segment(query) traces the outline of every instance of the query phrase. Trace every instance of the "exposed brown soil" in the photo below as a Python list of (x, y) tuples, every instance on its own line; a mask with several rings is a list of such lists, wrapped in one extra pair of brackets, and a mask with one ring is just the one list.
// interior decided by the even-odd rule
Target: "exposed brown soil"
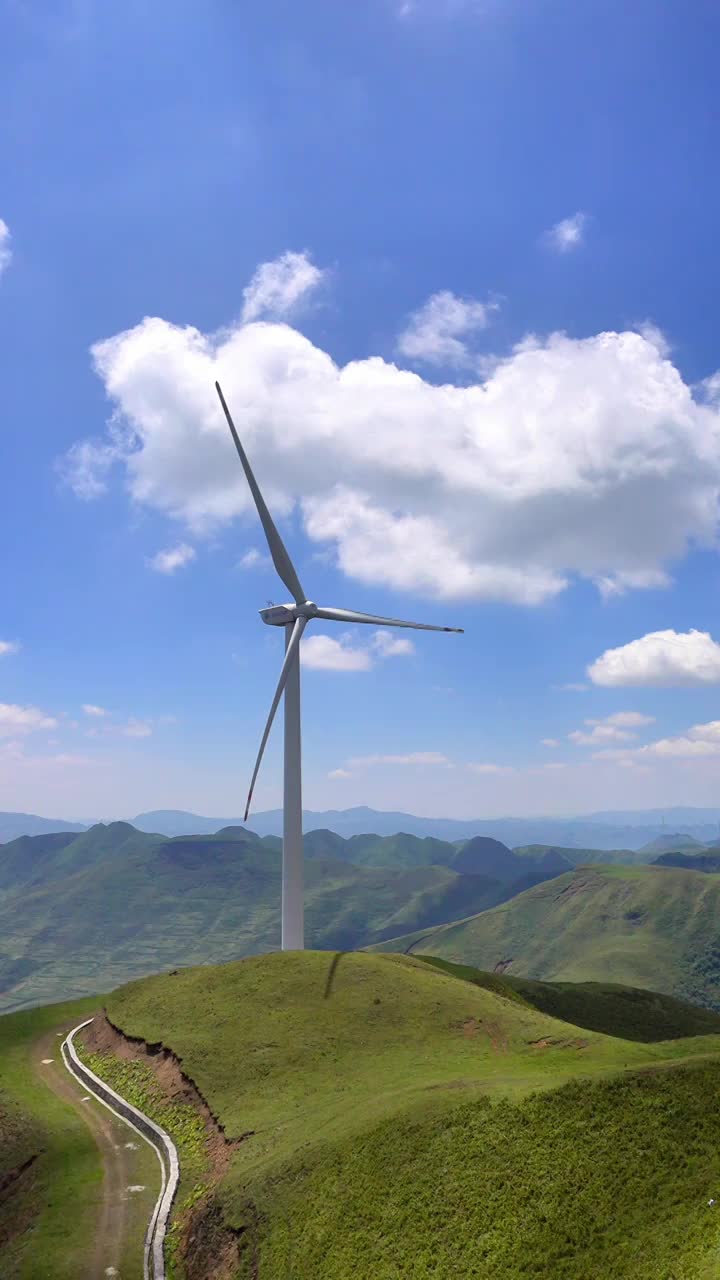
[(17, 1236), (21, 1235), (32, 1223), (36, 1210), (30, 1194), (33, 1176), (33, 1167), (40, 1153), (35, 1153), (20, 1165), (6, 1172), (0, 1180), (0, 1252)]
[(29, 1170), (37, 1158), (38, 1153), (34, 1153), (28, 1159), (18, 1166), (6, 1172), (0, 1179), (0, 1199), (5, 1193), (9, 1193), (11, 1189), (27, 1170)]
[(492, 1021), (477, 1019), (473, 1017), (469, 1017), (461, 1023), (454, 1024), (455, 1028), (461, 1030), (465, 1038), (473, 1038), (482, 1033), (486, 1034), (490, 1040), (493, 1051), (498, 1052), (507, 1052), (508, 1048), (507, 1038), (502, 1028), (499, 1024)]
[(227, 1226), (221, 1208), (212, 1197), (206, 1197), (188, 1217), (182, 1237), (182, 1252), (187, 1280), (232, 1280), (236, 1276), (239, 1260), (239, 1241), (244, 1232), (237, 1232)]
[(593, 881), (593, 877), (587, 877), (580, 880), (574, 880), (562, 889), (555, 896), (554, 900), (557, 901), (561, 897), (567, 895), (573, 896), (583, 891), (592, 885)]
[(104, 1013), (95, 1018), (78, 1036), (90, 1053), (110, 1053), (123, 1060), (137, 1060), (145, 1062), (153, 1071), (167, 1100), (191, 1105), (203, 1118), (206, 1134), (206, 1151), (210, 1162), (213, 1182), (219, 1180), (227, 1170), (232, 1153), (249, 1134), (245, 1134), (236, 1140), (228, 1140), (219, 1122), (191, 1079), (183, 1072), (180, 1061), (171, 1051), (161, 1045), (150, 1045), (141, 1040), (128, 1037), (115, 1027)]
[(149, 1044), (142, 1040), (127, 1036), (102, 1013), (79, 1036), (90, 1053), (109, 1053), (123, 1060), (141, 1061), (151, 1068), (167, 1101), (179, 1102), (191, 1105), (202, 1118), (205, 1126), (205, 1148), (210, 1165), (208, 1194), (183, 1216), (180, 1226), (183, 1258), (187, 1280), (230, 1280), (237, 1273), (241, 1232), (236, 1232), (225, 1223), (221, 1208), (213, 1197), (214, 1189), (227, 1170), (234, 1150), (253, 1132), (244, 1133), (239, 1139), (228, 1140), (222, 1126), (193, 1081), (183, 1071), (180, 1059), (162, 1044)]
[(564, 1039), (552, 1038), (551, 1037), (528, 1042), (530, 1048), (544, 1049), (549, 1047), (572, 1048), (581, 1049), (586, 1048), (589, 1042), (581, 1038)]

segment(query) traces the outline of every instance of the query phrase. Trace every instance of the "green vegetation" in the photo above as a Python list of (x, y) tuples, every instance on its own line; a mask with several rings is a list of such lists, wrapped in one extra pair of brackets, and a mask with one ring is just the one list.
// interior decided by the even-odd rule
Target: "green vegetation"
[(712, 852), (708, 851), (697, 854), (691, 854), (680, 852), (669, 852), (662, 854), (654, 860), (653, 865), (671, 867), (711, 874), (720, 873), (720, 850)]
[[(360, 1142), (348, 1139), (313, 1159), (299, 1189), (290, 1188), (281, 1213), (262, 1220), (258, 1254), (269, 1275), (304, 1280), (397, 1280), (452, 1280), (463, 1275), (495, 1280), (541, 1277), (557, 1280), (708, 1280), (717, 1274), (717, 1216), (707, 1202), (718, 1194), (720, 1115), (708, 1102), (720, 1085), (720, 1067), (716, 1063), (664, 1073), (636, 1073), (607, 1083), (579, 1081), (516, 1103), (481, 1099), (442, 1111), (428, 1109), (382, 1122)], [(236, 1275), (248, 1278), (253, 1274), (245, 1260)]]
[(20, 1165), (33, 1161), (0, 1199), (0, 1240), (3, 1277), (21, 1280), (74, 1280), (81, 1273), (86, 1254), (81, 1238), (83, 1231), (92, 1236), (101, 1182), (101, 1164), (98, 1149), (82, 1119), (45, 1086), (38, 1072), (36, 1042), (55, 1028), (80, 1020), (97, 1000), (52, 1006), (0, 1018), (0, 1181)]
[[(0, 849), (0, 1010), (108, 989), (133, 977), (180, 965), (218, 962), (280, 946), (280, 842), (272, 836), (262, 840), (241, 828), (229, 828), (211, 836), (166, 838), (137, 831), (127, 823), (115, 823), (81, 832), (22, 838)], [(330, 832), (314, 832), (306, 836), (306, 927), (308, 940), (314, 947), (347, 949), (444, 923), (490, 907), (528, 886), (526, 878), (514, 887), (513, 874), (533, 872), (533, 859), (518, 858), (495, 842), (510, 870), (499, 879), (482, 874), (482, 859), (475, 858), (470, 875), (446, 865), (402, 865), (407, 858), (439, 856), (441, 842), (400, 835), (384, 841), (368, 836), (346, 841)], [(336, 855), (367, 839), (367, 854), (394, 857), (396, 867), (359, 866)], [(444, 847), (448, 861), (468, 854), (448, 844)], [(533, 880), (553, 873), (539, 870)]]
[(147, 1064), (138, 1060), (122, 1060), (110, 1054), (80, 1052), (80, 1056), (87, 1066), (129, 1102), (163, 1127), (173, 1139), (178, 1150), (181, 1178), (173, 1210), (173, 1221), (166, 1238), (166, 1257), (168, 1280), (182, 1280), (184, 1273), (180, 1251), (180, 1233), (184, 1214), (207, 1192), (210, 1163), (206, 1150), (204, 1122), (192, 1104), (168, 1099), (164, 1094), (155, 1074)]
[(578, 866), (590, 864), (646, 864), (652, 862), (653, 854), (642, 850), (637, 851), (628, 849), (609, 850), (594, 848), (580, 848), (541, 844), (532, 844), (516, 848), (512, 851), (517, 855), (530, 857), (539, 861), (543, 856), (555, 854), (560, 856), (572, 866)]
[(720, 1083), (720, 1036), (709, 1035), (650, 1044), (583, 1031), (531, 1007), (526, 995), (506, 990), (495, 974), (470, 982), (413, 957), (308, 952), (266, 955), (214, 968), (193, 969), (132, 983), (108, 997), (108, 1017), (127, 1034), (171, 1048), (231, 1138), (246, 1135), (213, 1199), (237, 1237), (237, 1278), (270, 1275), (280, 1280), (444, 1280), (467, 1274), (494, 1280), (545, 1275), (570, 1280), (701, 1280), (706, 1257), (716, 1243), (716, 1225), (707, 1205), (720, 1182), (720, 1114), (708, 1102)]
[(656, 866), (632, 867), (583, 867), (533, 888), (502, 905), (432, 931), (419, 930), (370, 949), (404, 951), (410, 946), (414, 954), (426, 954), (492, 971), (501, 962), (508, 962), (513, 976), (572, 982), (602, 981), (655, 990), (711, 1008), (720, 1009), (720, 944), (716, 927), (720, 914), (720, 877)]
[(455, 976), (524, 1003), (544, 1013), (577, 1026), (633, 1041), (652, 1042), (695, 1036), (720, 1034), (720, 1014), (655, 992), (614, 984), (588, 983), (552, 983), (488, 973), (430, 956), (421, 956), (423, 961)]

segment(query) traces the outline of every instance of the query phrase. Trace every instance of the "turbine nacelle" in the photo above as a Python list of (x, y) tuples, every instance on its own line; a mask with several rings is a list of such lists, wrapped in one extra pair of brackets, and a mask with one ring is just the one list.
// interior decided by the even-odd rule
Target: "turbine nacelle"
[(293, 623), (300, 617), (304, 617), (306, 620), (316, 615), (317, 607), (313, 602), (307, 601), (302, 605), (291, 603), (269, 607), (259, 611), (261, 618), (266, 624), (274, 626), (286, 626)]

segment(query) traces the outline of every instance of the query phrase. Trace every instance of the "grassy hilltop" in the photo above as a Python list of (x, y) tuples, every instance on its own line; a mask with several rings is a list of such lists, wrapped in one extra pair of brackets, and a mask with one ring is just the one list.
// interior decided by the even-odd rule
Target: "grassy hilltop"
[[(652, 1042), (652, 1003), (639, 1016), (644, 1043), (575, 1027), (533, 1007), (527, 997), (491, 975), (458, 975), (412, 957), (308, 952), (269, 955), (132, 982), (107, 998), (108, 1017), (125, 1033), (172, 1049), (231, 1139), (241, 1139), (224, 1179), (195, 1207), (195, 1226), (184, 1239), (208, 1239), (204, 1251), (190, 1248), (187, 1280), (273, 1278), (286, 1280), (450, 1280), (465, 1275), (497, 1280), (542, 1276), (572, 1280), (710, 1280), (718, 1226), (706, 1204), (720, 1186), (720, 1111), (707, 1103), (720, 1086), (720, 1036), (713, 1034)], [(654, 1035), (682, 1034), (694, 1015), (666, 1006), (658, 1014)], [(607, 1005), (588, 991), (582, 998), (596, 1024), (608, 1024)], [(713, 1015), (701, 1015), (700, 1030), (720, 1025)]]
[(410, 946), (414, 954), (429, 954), (491, 970), (509, 960), (508, 972), (519, 976), (579, 982), (601, 979), (660, 991), (720, 1009), (720, 876), (666, 867), (585, 866), (534, 888), (497, 907), (431, 931), (421, 930), (382, 944), (378, 949), (403, 951)]

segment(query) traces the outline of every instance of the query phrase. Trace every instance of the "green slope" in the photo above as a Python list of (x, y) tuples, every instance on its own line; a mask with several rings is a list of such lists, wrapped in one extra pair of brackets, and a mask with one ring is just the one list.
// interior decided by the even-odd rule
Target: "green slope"
[(457, 977), (523, 1002), (544, 1013), (584, 1028), (634, 1041), (649, 1042), (720, 1033), (720, 1014), (657, 992), (615, 984), (591, 982), (581, 983), (552, 983), (486, 972), (431, 956), (419, 956), (423, 961)]
[(421, 930), (381, 945), (382, 949), (429, 954), (489, 971), (502, 963), (514, 975), (552, 980), (617, 982), (671, 994), (713, 1008), (720, 1008), (720, 877), (654, 866), (616, 867), (585, 867), (536, 887), (491, 910), (431, 932)]
[[(196, 1231), (210, 1226), (237, 1254), (232, 1277), (272, 1276), (308, 1280), (449, 1280), (470, 1275), (490, 1280), (530, 1276), (575, 1280), (710, 1280), (706, 1262), (716, 1245), (716, 1225), (706, 1206), (720, 1179), (720, 1111), (706, 1104), (720, 1084), (718, 1035), (643, 1045), (576, 1028), (529, 1007), (527, 1001), (451, 975), (411, 957), (349, 954), (333, 962), (326, 954), (277, 954), (135, 982), (108, 997), (108, 1015), (125, 1033), (172, 1049), (231, 1138), (245, 1136), (213, 1198), (197, 1207)], [(210, 1268), (193, 1274), (198, 1280), (215, 1274)]]
[(709, 851), (702, 853), (689, 854), (677, 851), (662, 854), (653, 861), (653, 865), (669, 867), (675, 867), (680, 869), (697, 871), (702, 873), (711, 874), (720, 872), (720, 851)]
[(92, 1135), (80, 1117), (37, 1079), (32, 1061), (36, 1039), (54, 1028), (87, 1017), (91, 1002), (78, 1001), (0, 1017), (0, 1188), (7, 1178), (5, 1193), (0, 1192), (0, 1274), (8, 1280), (69, 1280), (81, 1274), (86, 1258), (86, 1244), (95, 1224), (102, 1174), (100, 1156)]

